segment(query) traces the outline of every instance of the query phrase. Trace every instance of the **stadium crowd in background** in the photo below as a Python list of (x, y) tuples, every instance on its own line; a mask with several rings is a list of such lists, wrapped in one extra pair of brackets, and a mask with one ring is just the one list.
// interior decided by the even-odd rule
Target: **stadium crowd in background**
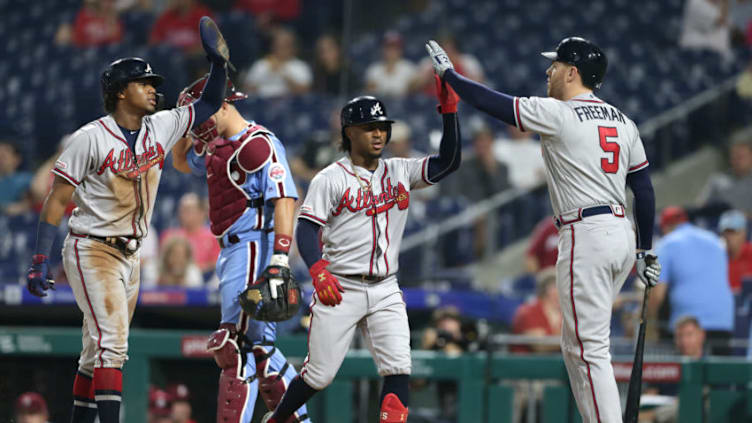
[[(273, 99), (296, 97), (312, 93), (331, 95), (370, 93), (390, 99), (427, 98), (433, 91), (431, 62), (410, 60), (405, 54), (406, 44), (420, 42), (390, 28), (379, 31), (373, 48), (376, 53), (372, 63), (352, 63), (339, 33), (317, 32), (321, 21), (306, 23), (304, 0), (265, 1), (261, 0), (211, 1), (191, 0), (84, 0), (77, 12), (59, 25), (51, 42), (83, 50), (118, 44), (138, 37), (126, 23), (125, 14), (135, 11), (153, 17), (143, 44), (173, 46), (183, 51), (195, 77), (207, 72), (195, 24), (202, 15), (216, 15), (217, 4), (246, 15), (260, 37), (256, 59), (232, 78), (251, 96)], [(752, 129), (738, 131), (727, 145), (717, 144), (728, 160), (722, 171), (711, 176), (695, 203), (687, 200), (684, 208), (665, 208), (661, 216), (658, 255), (663, 266), (663, 281), (652, 292), (650, 312), (663, 328), (658, 339), (676, 343), (678, 354), (697, 357), (697, 346), (715, 354), (730, 354), (726, 341), (736, 335), (733, 318), (734, 301), (752, 285), (752, 246), (749, 228), (752, 215)], [(206, 225), (205, 193), (188, 193), (176, 201), (175, 214), (165, 226), (150, 228), (151, 248), (145, 240), (142, 255), (143, 288), (168, 287), (217, 289), (214, 268), (219, 246)], [(474, 152), (441, 196), (464, 197), (473, 203), (511, 187), (531, 191), (545, 183), (539, 140), (511, 126), (502, 131), (487, 126), (465, 132), (464, 148)], [(533, 288), (517, 294), (524, 300), (507, 332), (531, 335), (557, 335), (556, 289), (551, 289), (550, 271), (557, 261), (558, 232), (550, 216), (545, 216), (530, 234), (520, 276), (537, 281)], [(752, 12), (747, 2), (729, 0), (686, 0), (679, 47), (713, 51), (727, 60), (733, 60), (733, 42), (752, 44)], [(51, 184), (50, 170), (59, 152), (44, 151), (40, 158), (24, 153), (20, 143), (28, 141), (7, 131), (0, 135), (0, 207), (5, 217), (38, 212)], [(338, 110), (330, 110), (330, 127), (318, 127), (287, 152), (302, 197), (311, 178), (339, 155), (340, 129)], [(468, 348), (467, 333), (463, 333), (463, 318), (457, 310), (438, 310), (424, 336), (422, 347), (456, 354)], [(191, 422), (174, 416), (190, 409), (190, 396), (174, 389), (154, 390), (150, 396), (150, 422)], [(486, 80), (484, 57), (477, 51), (465, 50), (463, 40), (444, 37), (441, 42), (460, 73), (479, 82)], [(408, 124), (400, 122), (394, 124), (388, 154), (400, 158), (427, 154), (428, 140), (417, 139)], [(44, 422), (48, 417), (47, 406), (40, 394), (26, 393), (17, 399), (17, 422)], [(437, 187), (411, 195), (411, 219), (419, 221), (434, 212), (428, 201), (440, 195)], [(473, 227), (473, 256), (482, 259), (491, 243), (487, 219), (480, 218)], [(703, 228), (691, 219), (694, 205), (710, 210), (713, 226)], [(449, 410), (453, 388), (448, 384), (442, 386), (443, 416), (451, 418), (457, 410)], [(752, 97), (752, 65), (746, 78), (739, 79), (738, 93)], [(522, 344), (515, 349), (521, 353), (538, 353), (536, 346)], [(633, 321), (634, 308), (623, 309)], [(55, 278), (59, 286), (66, 283), (63, 275)], [(65, 144), (65, 134), (60, 134), (60, 149)]]

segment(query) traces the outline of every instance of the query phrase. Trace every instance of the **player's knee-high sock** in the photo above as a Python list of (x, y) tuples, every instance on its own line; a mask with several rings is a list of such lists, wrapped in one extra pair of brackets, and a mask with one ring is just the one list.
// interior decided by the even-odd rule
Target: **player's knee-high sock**
[(71, 423), (93, 423), (97, 415), (97, 406), (95, 400), (93, 380), (91, 376), (78, 371), (75, 378), (73, 386), (73, 397), (74, 397)]
[(409, 404), (409, 375), (403, 374), (399, 375), (389, 375), (384, 377), (384, 383), (383, 385), (379, 404), (383, 403), (384, 397), (389, 393), (394, 393), (406, 408)]
[(94, 391), (99, 417), (101, 423), (118, 423), (122, 392), (122, 371), (118, 368), (95, 368), (94, 373)]
[(319, 391), (309, 386), (300, 376), (296, 376), (290, 383), (282, 400), (275, 410), (273, 415), (268, 423), (281, 423), (286, 422), (288, 418)]

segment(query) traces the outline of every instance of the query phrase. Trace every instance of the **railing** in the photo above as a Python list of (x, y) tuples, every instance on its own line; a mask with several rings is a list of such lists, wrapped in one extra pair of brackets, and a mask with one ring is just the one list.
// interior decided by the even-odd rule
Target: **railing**
[[(564, 364), (559, 355), (542, 356), (475, 353), (451, 356), (429, 351), (413, 351), (412, 378), (454, 380), (458, 385), (458, 423), (503, 423), (512, 421), (514, 388), (508, 384), (513, 380), (546, 380), (553, 382), (543, 390), (542, 423), (580, 421), (572, 397)], [(662, 366), (670, 370), (670, 379), (679, 386), (678, 422), (687, 423), (751, 421), (752, 412), (752, 361), (735, 358), (709, 358), (697, 361), (675, 358), (654, 361), (647, 357), (645, 379), (651, 378), (648, 368)], [(145, 421), (151, 361), (157, 359), (211, 360), (204, 350), (207, 333), (197, 332), (187, 334), (174, 331), (133, 329), (130, 337), (129, 360), (124, 371), (123, 406), (126, 423)], [(333, 384), (308, 403), (313, 422), (353, 423), (353, 380), (380, 379), (370, 354), (363, 350), (352, 350), (348, 354)], [(0, 357), (19, 356), (69, 356), (72, 360), (80, 351), (80, 328), (48, 328), (0, 327)], [(276, 343), (288, 356), (302, 358), (305, 354), (305, 336), (281, 339)], [(614, 358), (616, 368), (629, 369), (631, 357)], [(628, 370), (617, 373), (617, 378), (629, 378)]]

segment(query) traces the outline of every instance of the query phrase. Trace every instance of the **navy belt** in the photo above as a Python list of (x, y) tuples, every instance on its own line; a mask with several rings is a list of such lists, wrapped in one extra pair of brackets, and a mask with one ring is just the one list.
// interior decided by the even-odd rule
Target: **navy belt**
[(617, 217), (624, 217), (624, 207), (620, 205), (615, 206), (603, 205), (601, 206), (597, 206), (580, 209), (579, 208), (577, 216), (573, 219), (567, 220), (561, 215), (554, 217), (554, 222), (557, 228), (562, 226), (581, 221), (583, 218), (603, 214), (612, 214)]

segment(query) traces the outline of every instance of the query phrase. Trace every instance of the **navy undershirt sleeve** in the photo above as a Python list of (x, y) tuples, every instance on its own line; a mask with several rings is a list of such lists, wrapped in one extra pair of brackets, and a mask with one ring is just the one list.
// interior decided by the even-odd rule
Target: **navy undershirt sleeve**
[(487, 113), (495, 118), (499, 119), (510, 125), (516, 125), (514, 113), (514, 97), (500, 92), (495, 91), (483, 85), (462, 76), (451, 69), (445, 72), (444, 76), (444, 80), (448, 82), (457, 93), (462, 100)]
[(225, 66), (223, 66), (212, 63), (209, 75), (208, 80), (200, 98), (194, 103), (194, 109), (196, 117), (192, 126), (195, 127), (203, 123), (219, 110), (225, 97), (225, 93), (227, 82), (227, 75)]
[(428, 179), (432, 182), (437, 182), (459, 168), (461, 160), (461, 142), (459, 125), (456, 113), (442, 114), (443, 124), (443, 133), (439, 149), (439, 154), (431, 157), (428, 163)]
[(633, 215), (637, 226), (637, 249), (651, 250), (655, 215), (655, 194), (649, 174), (648, 167), (641, 170), (627, 175), (626, 181), (634, 195)]
[(298, 250), (305, 263), (309, 268), (314, 264), (321, 259), (322, 254), (319, 245), (319, 236), (318, 236), (321, 226), (307, 219), (298, 219), (298, 223), (296, 231), (296, 235)]

